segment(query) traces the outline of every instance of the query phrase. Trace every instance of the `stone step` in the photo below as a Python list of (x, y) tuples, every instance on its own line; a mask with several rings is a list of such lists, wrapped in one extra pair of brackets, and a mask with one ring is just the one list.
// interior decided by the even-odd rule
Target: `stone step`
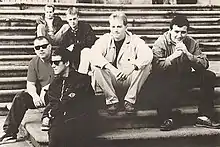
[[(19, 16), (7, 17), (2, 17), (4, 16), (0, 17), (0, 22), (1, 26), (29, 26), (36, 27), (36, 19), (40, 16), (26, 17)], [(146, 25), (153, 26), (169, 26), (169, 24), (171, 20), (171, 18), (161, 18), (163, 19), (153, 18), (148, 19), (146, 18), (132, 18), (128, 17), (128, 24), (134, 26)], [(213, 25), (218, 26), (220, 21), (220, 18), (212, 16), (213, 17), (207, 18), (188, 18), (189, 21), (192, 26), (207, 25)], [(81, 18), (78, 20), (83, 21), (84, 21), (92, 25), (93, 26), (108, 26), (108, 18), (92, 18), (89, 17), (85, 18)], [(60, 16), (64, 19), (62, 20), (66, 20), (65, 16)]]
[[(206, 11), (211, 10), (219, 10), (219, 6), (217, 5), (196, 4), (180, 4), (176, 5), (158, 4), (154, 5), (150, 4), (133, 3), (132, 5), (128, 4), (113, 4), (109, 3), (105, 4), (100, 4), (82, 3), (54, 3), (56, 9), (66, 9), (69, 7), (74, 6), (79, 8), (82, 10), (94, 10), (92, 9), (99, 10), (124, 10), (160, 10), (171, 10), (169, 9), (176, 10), (180, 9), (183, 10), (202, 10)], [(34, 9), (38, 9), (43, 10), (43, 9), (45, 5), (44, 3), (22, 2), (23, 3), (15, 2), (5, 2), (0, 4), (1, 8), (7, 10), (7, 9), (11, 10), (11, 9), (15, 10)]]
[[(218, 17), (220, 13), (220, 11), (197, 11), (191, 10), (193, 11), (172, 10), (164, 11), (149, 11), (145, 10), (141, 11), (135, 11), (127, 10), (129, 11), (124, 11), (129, 18), (136, 18), (134, 19), (147, 18), (171, 18), (175, 15), (179, 14), (183, 14), (187, 16), (189, 18), (209, 18), (210, 16), (214, 17)], [(20, 16), (21, 17), (35, 17), (39, 16), (43, 14), (43, 10), (13, 10), (15, 11), (7, 10), (0, 10), (0, 16), (8, 17), (10, 18), (11, 16), (16, 17)], [(89, 18), (87, 17), (94, 18), (108, 18), (108, 16), (113, 12), (111, 11), (80, 11), (80, 14), (81, 18)], [(56, 14), (61, 16), (64, 17), (65, 13), (66, 10), (56, 10), (55, 13)]]
[[(11, 36), (1, 36), (0, 34), (0, 44), (3, 45), (8, 45), (12, 44), (17, 45), (29, 45), (33, 44), (33, 41), (35, 37), (34, 35), (29, 35)], [(199, 42), (220, 42), (220, 34), (188, 34), (191, 36)], [(144, 35), (137, 35), (140, 37), (145, 40), (145, 42), (149, 44), (153, 44), (155, 41), (161, 34), (157, 35), (148, 35), (142, 34)], [(100, 37), (102, 35), (97, 35), (97, 37)]]
[[(151, 145), (156, 145), (155, 142), (160, 143), (170, 141), (174, 144), (173, 145), (177, 146), (178, 140), (184, 139), (186, 141), (187, 139), (194, 140), (198, 137), (202, 137), (204, 139), (211, 138), (216, 140), (212, 140), (219, 144), (219, 140), (218, 143), (215, 137), (219, 137), (220, 133), (220, 129), (197, 128), (193, 126), (195, 122), (196, 117), (195, 116), (197, 112), (195, 108), (184, 108), (179, 116), (182, 116), (181, 123), (181, 127), (177, 129), (172, 131), (166, 132), (159, 131), (158, 124), (156, 124), (153, 118), (156, 118), (156, 114), (155, 110), (147, 110), (138, 112), (136, 116), (128, 116), (124, 115), (118, 116), (113, 116), (109, 117), (109, 116), (99, 111), (101, 117), (97, 118), (96, 127), (103, 127), (102, 133), (97, 136), (96, 139), (95, 146), (107, 146), (111, 147), (113, 146), (117, 147), (121, 147), (129, 145), (130, 147), (137, 146), (145, 146), (150, 143), (154, 143)], [(22, 124), (26, 130), (28, 132), (32, 142), (35, 146), (42, 147), (46, 147), (48, 143), (48, 136), (47, 132), (42, 132), (40, 129), (41, 124), (40, 123), (40, 119), (42, 114), (43, 113), (39, 112), (43, 110), (28, 110)], [(186, 124), (182, 122), (182, 120), (189, 121), (192, 123), (190, 124)], [(185, 142), (188, 147), (190, 142)], [(153, 120), (151, 125), (150, 125), (150, 120)], [(214, 143), (210, 141), (209, 143)], [(103, 124), (105, 127), (104, 129)]]
[[(169, 27), (167, 26), (149, 26), (148, 24), (144, 24), (140, 26), (132, 26), (128, 27), (128, 30), (135, 34), (141, 34), (145, 35), (149, 34), (156, 35), (161, 35), (163, 31), (164, 32), (169, 30)], [(0, 27), (0, 31), (1, 35), (9, 36), (14, 35), (34, 35), (36, 31), (36, 27), (26, 26), (27, 27), (15, 26), (8, 26), (4, 27)], [(220, 26), (191, 26), (189, 30), (189, 34), (215, 34), (220, 33)], [(104, 27), (100, 26), (98, 27), (93, 27), (93, 29), (97, 35), (102, 35), (105, 33), (109, 32), (109, 27)]]

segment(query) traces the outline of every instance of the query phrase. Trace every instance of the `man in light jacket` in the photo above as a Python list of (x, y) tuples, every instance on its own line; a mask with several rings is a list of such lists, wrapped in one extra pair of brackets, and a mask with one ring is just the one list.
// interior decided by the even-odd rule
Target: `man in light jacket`
[(137, 96), (143, 84), (146, 80), (151, 70), (151, 63), (153, 56), (151, 49), (146, 45), (144, 41), (137, 36), (127, 31), (127, 18), (125, 14), (121, 12), (115, 12), (109, 16), (110, 29), (110, 33), (105, 34), (96, 41), (92, 48), (91, 62), (94, 68), (94, 78), (96, 83), (100, 86), (104, 93), (106, 100), (107, 109), (110, 114), (115, 114), (119, 107), (119, 98), (122, 97), (124, 98), (124, 106), (126, 113), (131, 113), (135, 112), (135, 105), (137, 98)]

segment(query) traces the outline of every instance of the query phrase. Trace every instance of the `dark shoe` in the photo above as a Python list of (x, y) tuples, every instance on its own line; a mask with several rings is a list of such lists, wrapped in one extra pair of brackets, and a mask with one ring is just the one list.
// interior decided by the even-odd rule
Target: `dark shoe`
[(44, 131), (48, 131), (50, 128), (50, 119), (48, 117), (44, 117), (46, 118), (43, 118), (41, 126), (41, 130)]
[(170, 131), (174, 129), (174, 124), (172, 119), (168, 119), (167, 121), (166, 119), (160, 127), (160, 130), (163, 131)]
[(114, 104), (107, 105), (107, 110), (109, 114), (113, 115), (117, 113), (118, 109), (118, 103), (114, 103)]
[(127, 101), (125, 101), (124, 106), (125, 110), (127, 114), (131, 114), (135, 113), (135, 111), (134, 104), (131, 103)]
[(220, 129), (220, 123), (215, 122), (210, 120), (209, 118), (203, 119), (202, 119), (198, 117), (196, 121), (196, 126), (199, 127), (204, 127), (209, 128)]
[(17, 138), (17, 135), (15, 134), (11, 134), (3, 133), (0, 138), (0, 145), (3, 144), (16, 142)]

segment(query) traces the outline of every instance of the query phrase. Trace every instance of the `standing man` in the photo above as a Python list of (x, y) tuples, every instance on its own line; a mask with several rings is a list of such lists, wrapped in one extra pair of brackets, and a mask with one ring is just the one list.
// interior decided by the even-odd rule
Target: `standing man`
[(16, 95), (13, 100), (11, 108), (6, 118), (5, 122), (3, 126), (4, 133), (2, 134), (0, 139), (1, 143), (11, 142), (15, 142), (17, 138), (18, 129), (21, 122), (25, 114), (28, 109), (33, 109), (45, 106), (45, 103), (44, 96), (48, 88), (54, 77), (54, 73), (50, 63), (51, 53), (51, 45), (46, 37), (42, 36), (38, 37), (34, 40), (34, 49), (37, 56), (33, 58), (30, 62), (28, 67), (27, 80), (27, 90), (21, 92), (17, 94)]
[(152, 77), (154, 77), (154, 84), (156, 84), (155, 91), (159, 100), (158, 113), (160, 118), (163, 122), (160, 129), (163, 131), (168, 131), (174, 129), (174, 123), (171, 114), (172, 109), (174, 103), (178, 101), (178, 97), (189, 89), (194, 87), (199, 86), (201, 90), (201, 98), (199, 104), (199, 116), (196, 123), (197, 126), (201, 126), (215, 128), (219, 128), (219, 124), (212, 121), (214, 114), (213, 108), (214, 106), (213, 101), (215, 97), (214, 93), (214, 89), (216, 78), (215, 74), (207, 69), (209, 65), (208, 59), (201, 51), (197, 42), (192, 38), (188, 35), (189, 23), (186, 17), (182, 15), (177, 15), (170, 23), (170, 30), (166, 32), (161, 36), (157, 39), (153, 46), (154, 61)]
[(36, 20), (37, 26), (37, 36), (46, 36), (53, 45), (57, 44), (57, 43), (61, 37), (61, 35), (69, 28), (62, 28), (62, 29), (58, 34), (58, 32), (64, 24), (62, 20), (59, 16), (54, 15), (55, 8), (54, 5), (48, 4), (44, 6), (44, 15), (40, 17)]
[(56, 49), (52, 56), (52, 65), (54, 72), (56, 76), (54, 80), (51, 84), (49, 88), (48, 94), (49, 102), (47, 109), (45, 109), (43, 117), (50, 117), (51, 125), (49, 131), (49, 147), (72, 147), (74, 146), (83, 147), (87, 144), (88, 146), (92, 134), (91, 130), (92, 130), (94, 126), (92, 119), (95, 119), (91, 115), (95, 112), (93, 108), (95, 108), (94, 104), (94, 92), (91, 86), (91, 79), (89, 75), (79, 73), (72, 68), (69, 56), (69, 51), (61, 49)]
[(62, 34), (62, 38), (59, 42), (58, 44), (64, 49), (68, 49), (70, 53), (69, 56), (71, 56), (72, 62), (72, 66), (77, 70), (82, 73), (86, 73), (88, 72), (89, 62), (88, 58), (90, 57), (89, 52), (91, 47), (97, 39), (94, 32), (92, 28), (89, 24), (83, 22), (79, 22), (79, 12), (77, 8), (73, 7), (70, 8), (66, 10), (66, 17), (68, 24), (63, 25), (62, 30), (66, 30), (66, 28), (70, 28)]
[(121, 12), (115, 12), (109, 16), (110, 29), (110, 33), (105, 34), (97, 40), (92, 48), (92, 63), (94, 67), (94, 78), (97, 83), (102, 89), (104, 93), (106, 100), (107, 109), (110, 114), (114, 114), (117, 112), (119, 104), (119, 98), (122, 97), (124, 98), (124, 108), (127, 113), (134, 113), (135, 109), (134, 105), (136, 104), (137, 96), (143, 84), (147, 78), (151, 70), (151, 63), (153, 56), (151, 49), (145, 44), (144, 40), (140, 39), (138, 36), (134, 35), (127, 31), (127, 18), (125, 14)]

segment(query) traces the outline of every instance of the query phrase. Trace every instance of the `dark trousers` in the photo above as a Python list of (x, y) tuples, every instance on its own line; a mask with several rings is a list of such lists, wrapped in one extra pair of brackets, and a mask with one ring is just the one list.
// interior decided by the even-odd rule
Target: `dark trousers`
[(10, 109), (5, 121), (3, 127), (4, 132), (11, 134), (17, 134), (18, 132), (19, 125), (20, 125), (23, 118), (25, 114), (28, 109), (32, 109), (36, 108), (33, 102), (33, 99), (27, 92), (23, 91), (18, 93), (17, 93), (14, 98), (12, 104), (11, 109)]
[(198, 107), (199, 114), (200, 116), (204, 115), (211, 118), (215, 115), (213, 109), (214, 105), (213, 100), (215, 99), (214, 88), (216, 79), (216, 75), (213, 72), (206, 70), (197, 72), (195, 71), (190, 73), (177, 75), (171, 75), (165, 72), (163, 72), (160, 74), (151, 74), (147, 79), (145, 87), (152, 97), (156, 99), (156, 105), (158, 112), (159, 117), (162, 121), (172, 117), (171, 116), (172, 108), (181, 100), (178, 98), (183, 98), (185, 97), (180, 97), (184, 94), (190, 89), (197, 87), (199, 87), (200, 91)]
[(58, 117), (53, 120), (52, 119), (52, 124), (50, 129), (48, 133), (49, 135), (49, 147), (75, 147), (73, 146), (80, 147), (88, 147), (90, 144), (91, 146), (93, 145), (92, 141), (94, 136), (92, 129), (94, 128), (94, 124), (92, 124), (92, 122), (86, 118), (80, 119), (75, 119), (67, 121), (64, 120), (61, 115), (61, 117)]

